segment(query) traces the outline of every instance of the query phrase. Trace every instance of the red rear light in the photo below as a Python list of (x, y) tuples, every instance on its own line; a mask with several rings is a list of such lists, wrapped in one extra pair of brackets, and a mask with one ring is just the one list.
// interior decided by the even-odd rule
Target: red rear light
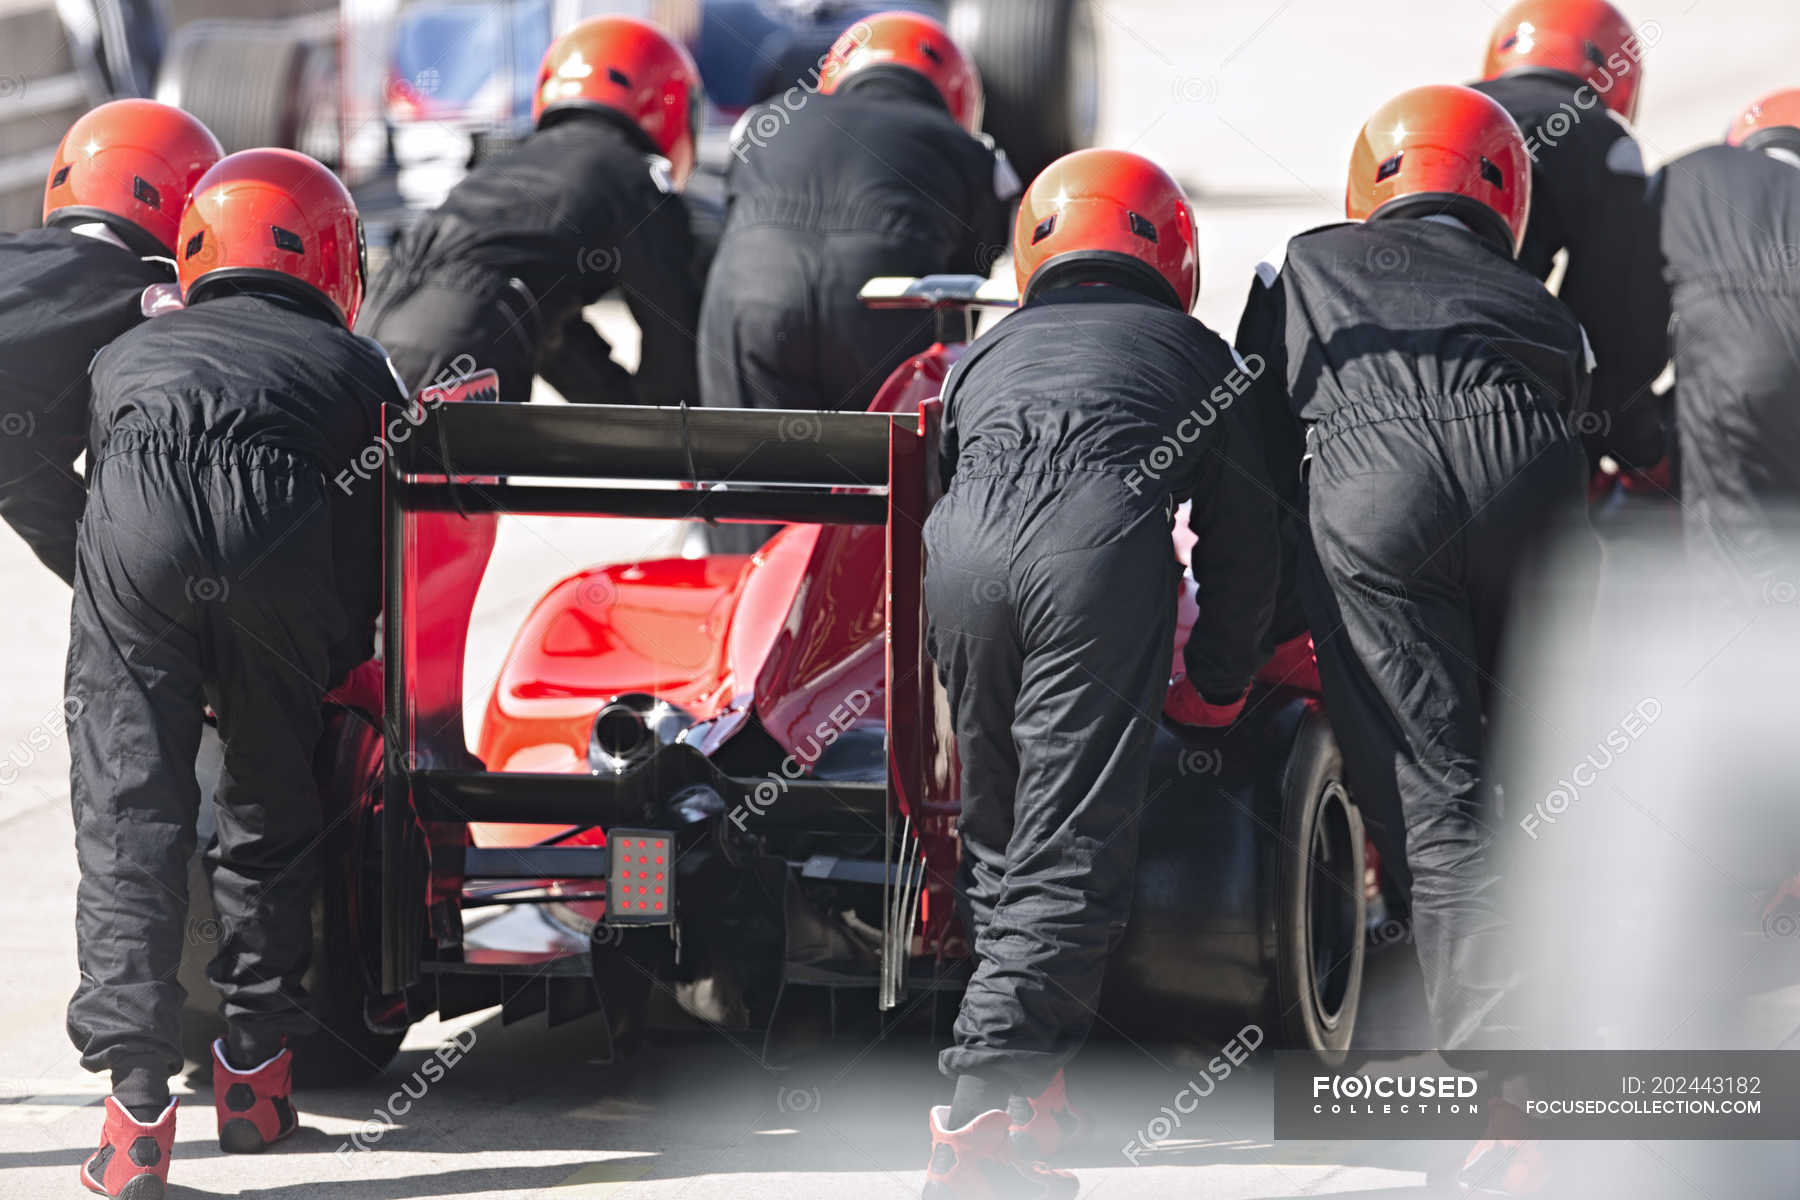
[(652, 859), (659, 869), (671, 852), (672, 836), (665, 831), (620, 829), (608, 832), (609, 859), (607, 923), (617, 925), (672, 924), (674, 917), (673, 879), (665, 879), (665, 870), (652, 868)]

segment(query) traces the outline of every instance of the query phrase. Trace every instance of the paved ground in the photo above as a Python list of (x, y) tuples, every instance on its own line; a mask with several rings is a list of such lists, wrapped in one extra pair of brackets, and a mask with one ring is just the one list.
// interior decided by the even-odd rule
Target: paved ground
[[(217, 1154), (206, 1090), (186, 1089), (174, 1196), (387, 1197), (899, 1197), (915, 1194), (925, 1151), (922, 1109), (941, 1094), (926, 1033), (855, 1034), (794, 1049), (780, 1070), (761, 1066), (752, 1050), (715, 1037), (653, 1044), (621, 1064), (591, 1062), (597, 1038), (579, 1023), (554, 1032), (479, 1020), (418, 1028), (380, 1086), (303, 1096), (304, 1130), (282, 1153), (248, 1163)], [(1287, 232), (1336, 216), (1346, 152), (1361, 116), (1398, 87), (1468, 74), (1495, 11), (1479, 0), (1405, 0), (1347, 6), (1335, 0), (1227, 0), (1202, 6), (1159, 0), (1101, 3), (1107, 47), (1107, 142), (1158, 156), (1192, 184), (1201, 206), (1206, 280), (1201, 315), (1229, 332), (1256, 259)], [(102, 1081), (82, 1073), (62, 1031), (62, 1010), (74, 981), (71, 912), (75, 879), (59, 708), (68, 596), (8, 535), (0, 534), (0, 779), (0, 940), (0, 1196), (73, 1195), (73, 1170), (97, 1130)], [(1182, 1128), (1131, 1163), (1122, 1149), (1191, 1077), (1200, 1050), (1105, 1043), (1083, 1062), (1102, 1133), (1075, 1162), (1089, 1197), (1421, 1196), (1425, 1170), (1444, 1148), (1377, 1144), (1322, 1146), (1271, 1142), (1264, 1071), (1236, 1075)], [(1647, 152), (1658, 161), (1712, 136), (1747, 98), (1787, 82), (1800, 47), (1800, 11), (1787, 0), (1673, 0), (1632, 5), (1636, 18), (1659, 24), (1642, 124)], [(477, 614), (466, 688), (474, 717), (520, 613), (552, 580), (589, 563), (661, 553), (676, 542), (673, 528), (641, 523), (514, 521), (507, 526)], [(1417, 987), (1406, 946), (1393, 947), (1372, 964), (1364, 1037), (1386, 1047), (1416, 1043)], [(469, 1049), (407, 1112), (383, 1115), (403, 1085), (418, 1093), (423, 1062), (446, 1046)]]

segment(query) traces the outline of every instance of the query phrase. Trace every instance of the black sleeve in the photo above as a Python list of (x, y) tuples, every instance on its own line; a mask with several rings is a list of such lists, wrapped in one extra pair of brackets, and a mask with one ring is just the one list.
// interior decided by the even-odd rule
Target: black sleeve
[(960, 451), (960, 441), (954, 404), (955, 384), (960, 374), (960, 363), (947, 377), (940, 395), (943, 404), (940, 435), (939, 458), (940, 486), (947, 490), (952, 482)]
[[(363, 479), (347, 471), (327, 480), (333, 528), (333, 568), (338, 594), (348, 621), (344, 639), (332, 647), (328, 687), (337, 686), (351, 669), (375, 655), (377, 626), (383, 604), (381, 478)], [(377, 437), (382, 417), (381, 402), (405, 404), (408, 400), (384, 357), (372, 356), (368, 370), (359, 373), (359, 402), (365, 403), (370, 414), (367, 436), (370, 443)]]
[(659, 194), (655, 205), (622, 242), (617, 281), (642, 335), (636, 386), (638, 402), (657, 405), (698, 404), (697, 333), (702, 291), (687, 210), (677, 194)]
[(1258, 423), (1239, 399), (1219, 423), (1221, 442), (1202, 460), (1188, 522), (1197, 538), (1191, 566), (1198, 589), (1199, 616), (1183, 653), (1189, 681), (1209, 703), (1226, 704), (1240, 698), (1264, 657), (1264, 641), (1273, 617), (1280, 578), (1277, 520), (1280, 507), (1268, 480)]
[(72, 467), (81, 447), (77, 443), (72, 454), (55, 456), (67, 459), (67, 464), (40, 462), (32, 469), (22, 469), (15, 477), (12, 463), (0, 459), (0, 516), (23, 538), (34, 554), (66, 583), (73, 584), (76, 555), (76, 534), (85, 505), (86, 487)]
[(640, 402), (638, 387), (631, 374), (611, 357), (611, 347), (578, 308), (573, 308), (548, 325), (539, 352), (537, 373), (570, 403), (633, 404)]
[(1589, 449), (1607, 452), (1630, 466), (1650, 467), (1666, 453), (1659, 410), (1650, 387), (1667, 364), (1670, 299), (1663, 279), (1659, 232), (1642, 173), (1614, 169), (1607, 161), (1608, 146), (1628, 158), (1635, 156), (1629, 133), (1617, 129), (1618, 136), (1597, 147), (1589, 157), (1587, 202), (1575, 213), (1563, 215), (1568, 227), (1569, 261), (1558, 293), (1584, 326), (1596, 357), (1589, 410), (1599, 416)]
[(1276, 605), (1263, 650), (1272, 652), (1276, 645), (1303, 633), (1307, 624), (1298, 589), (1298, 555), (1301, 539), (1310, 536), (1301, 502), (1301, 471), (1305, 450), (1304, 424), (1294, 415), (1287, 387), (1288, 370), (1285, 334), (1285, 289), (1278, 274), (1267, 283), (1260, 277), (1253, 281), (1237, 333), (1236, 349), (1256, 378), (1243, 400), (1250, 422), (1257, 426), (1269, 483), (1276, 498), (1279, 576)]
[(1299, 467), (1304, 453), (1304, 429), (1293, 413), (1286, 389), (1287, 363), (1285, 336), (1285, 290), (1279, 275), (1266, 283), (1261, 275), (1253, 279), (1234, 342), (1247, 372), (1255, 377), (1243, 400), (1259, 430), (1269, 480), (1280, 498), (1291, 507), (1297, 503)]

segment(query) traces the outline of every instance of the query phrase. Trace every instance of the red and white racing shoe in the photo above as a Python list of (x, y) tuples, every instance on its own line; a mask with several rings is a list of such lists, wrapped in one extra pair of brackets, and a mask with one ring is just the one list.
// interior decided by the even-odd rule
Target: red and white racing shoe
[(1080, 1113), (1072, 1107), (1068, 1099), (1063, 1071), (1059, 1070), (1042, 1093), (1034, 1097), (1013, 1097), (1007, 1109), (1011, 1123), (1009, 1134), (1016, 1153), (1022, 1158), (1030, 1160), (1048, 1160), (1081, 1136), (1086, 1122)]
[(1520, 1109), (1504, 1100), (1492, 1104), (1486, 1137), (1472, 1147), (1457, 1177), (1460, 1195), (1475, 1197), (1532, 1197), (1546, 1194), (1550, 1181), (1550, 1172), (1540, 1145), (1526, 1136), (1529, 1122)]
[(120, 1200), (160, 1200), (164, 1195), (176, 1128), (177, 1101), (172, 1098), (155, 1123), (138, 1122), (125, 1107), (109, 1096), (105, 1102), (105, 1120), (99, 1149), (80, 1166), (81, 1184), (89, 1191)]
[(995, 1109), (982, 1114), (960, 1129), (948, 1130), (943, 1127), (950, 1114), (950, 1106), (938, 1106), (929, 1112), (933, 1147), (922, 1194), (923, 1200), (1074, 1200), (1079, 1185), (1072, 1173), (1050, 1169), (1039, 1162), (1025, 1160), (1014, 1147), (1010, 1134), (1012, 1122), (1006, 1111)]
[(270, 1145), (293, 1134), (299, 1124), (290, 1100), (292, 1053), (287, 1048), (252, 1070), (239, 1072), (226, 1062), (224, 1041), (220, 1039), (213, 1042), (215, 1106), (220, 1146), (226, 1153), (260, 1153)]

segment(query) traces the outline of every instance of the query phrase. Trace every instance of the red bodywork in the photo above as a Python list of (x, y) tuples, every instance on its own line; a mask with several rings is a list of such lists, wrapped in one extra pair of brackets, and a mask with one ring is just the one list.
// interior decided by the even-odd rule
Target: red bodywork
[[(951, 887), (956, 867), (957, 770), (953, 743), (943, 733), (948, 705), (920, 645), (885, 645), (886, 530), (880, 526), (790, 525), (756, 554), (663, 559), (590, 568), (557, 583), (535, 606), (517, 634), (486, 707), (477, 753), (491, 771), (585, 773), (593, 718), (607, 702), (626, 693), (646, 692), (677, 705), (702, 722), (740, 720), (752, 712), (783, 750), (804, 764), (817, 755), (816, 733), (848, 697), (860, 692), (870, 699), (857, 723), (882, 726), (889, 678), (918, 677), (923, 686), (903, 689), (892, 740), (920, 748), (916, 755), (889, 757), (901, 813), (911, 817), (929, 866), (917, 953), (964, 954), (953, 919)], [(874, 412), (912, 412), (937, 395), (964, 345), (936, 345), (892, 375), (870, 408)], [(475, 824), (470, 833), (478, 846), (523, 846), (568, 833), (566, 826)], [(1184, 642), (1197, 614), (1192, 583), (1185, 581), (1179, 603), (1177, 646)], [(603, 832), (587, 828), (561, 844), (604, 845)], [(1186, 561), (1193, 537), (1179, 520), (1175, 536), (1177, 554)], [(920, 537), (895, 546), (896, 554), (923, 554)], [(894, 470), (893, 479), (917, 479), (919, 471)], [(603, 902), (583, 901), (598, 918)]]
[[(754, 556), (717, 555), (699, 559), (671, 558), (593, 568), (561, 581), (538, 602), (515, 637), (487, 706), (476, 753), (493, 771), (585, 773), (592, 720), (605, 703), (628, 692), (649, 693), (677, 705), (700, 721), (738, 722), (752, 713), (782, 749), (804, 765), (818, 756), (818, 735), (851, 696), (866, 697), (856, 724), (883, 726), (890, 652), (906, 655), (903, 671), (917, 675), (925, 661), (922, 646), (889, 646), (886, 639), (887, 531), (879, 525), (808, 525), (788, 525)], [(953, 751), (932, 717), (938, 691), (934, 672), (924, 671), (926, 687), (905, 690), (922, 711), (896, 714), (925, 752), (890, 764), (902, 813), (913, 817), (931, 870), (924, 900), (926, 945), (934, 944), (949, 928), (956, 849)], [(895, 371), (870, 407), (873, 412), (915, 412), (938, 393), (964, 345), (936, 345)], [(476, 824), (470, 828), (478, 846), (527, 846), (568, 831), (561, 826)], [(911, 572), (896, 571), (898, 592), (919, 603), (917, 558), (923, 551), (916, 533), (897, 541), (896, 554), (916, 560)], [(588, 828), (562, 843), (604, 845), (602, 831)], [(922, 473), (916, 465), (893, 474), (914, 484)]]

